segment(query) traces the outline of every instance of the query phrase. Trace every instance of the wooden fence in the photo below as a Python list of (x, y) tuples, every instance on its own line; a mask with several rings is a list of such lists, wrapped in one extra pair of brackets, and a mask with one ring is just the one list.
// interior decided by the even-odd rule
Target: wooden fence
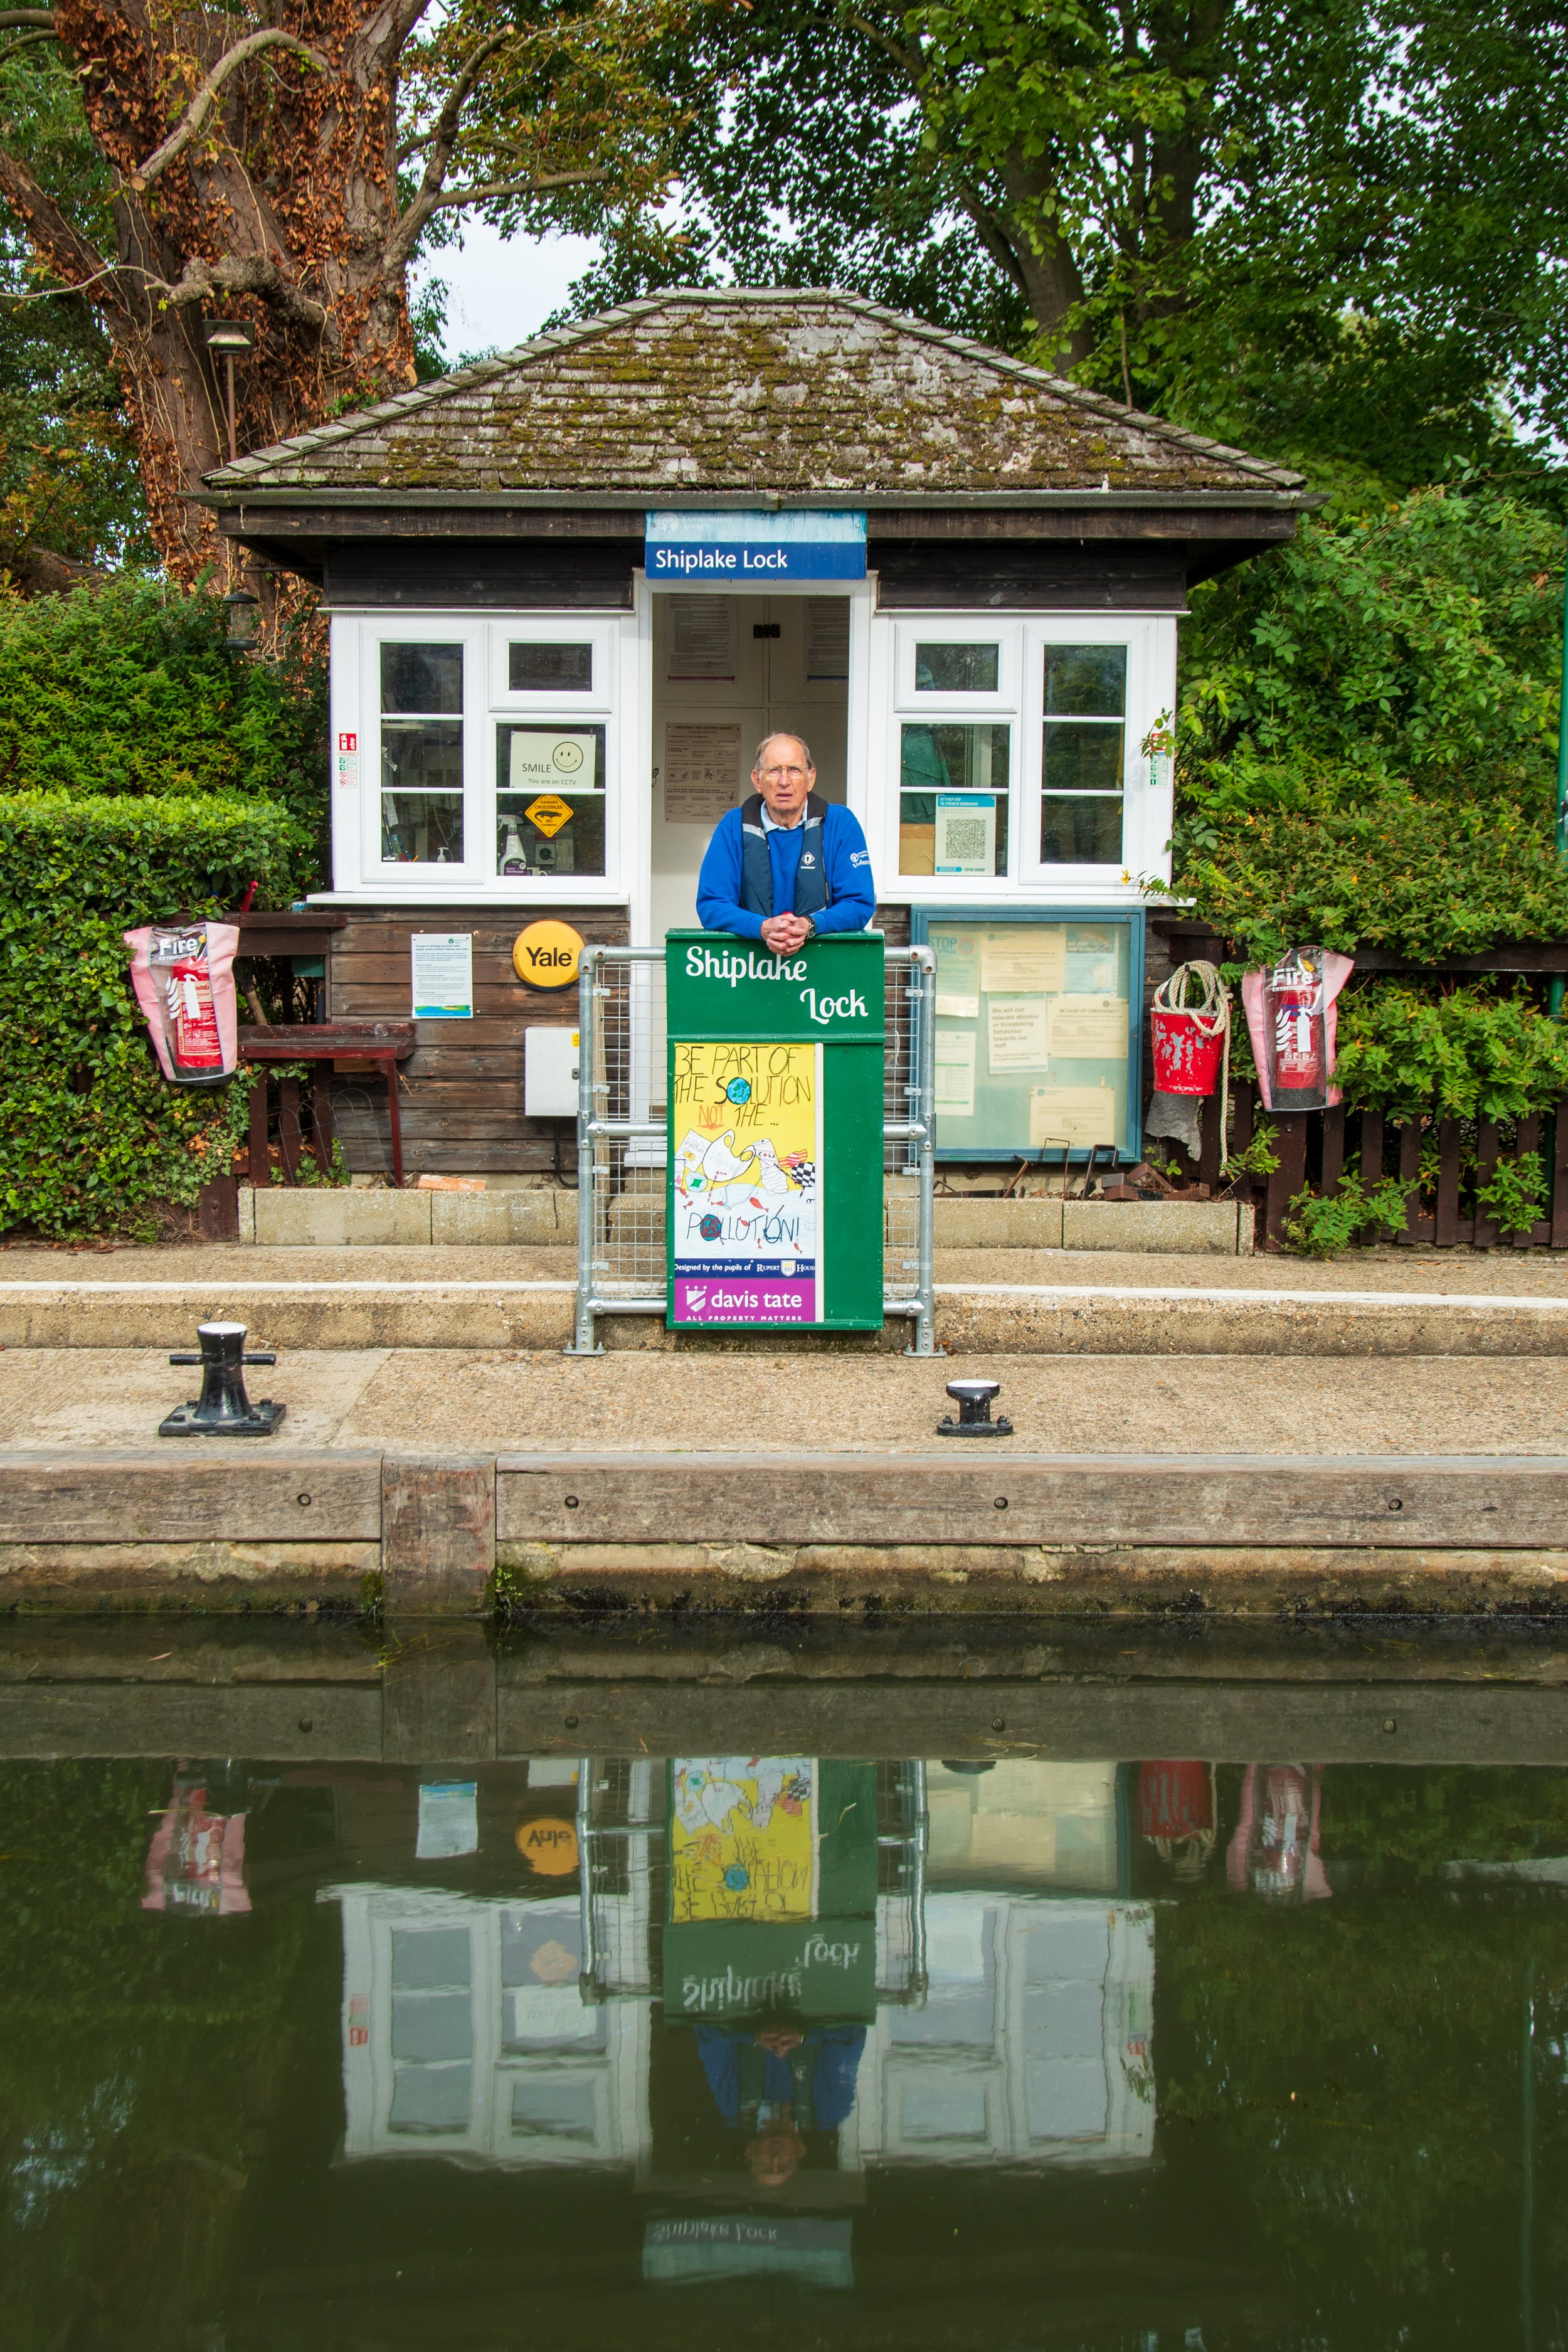
[[(1283, 1246), (1289, 1202), (1305, 1189), (1331, 1193), (1344, 1171), (1356, 1172), (1368, 1191), (1386, 1175), (1408, 1181), (1419, 1174), (1424, 1153), (1436, 1144), (1436, 1182), (1409, 1195), (1402, 1226), (1366, 1228), (1363, 1241), (1446, 1247), (1568, 1248), (1568, 1103), (1521, 1120), (1509, 1157), (1540, 1152), (1547, 1182), (1547, 1213), (1524, 1232), (1504, 1234), (1475, 1198), (1489, 1186), (1502, 1153), (1498, 1122), (1482, 1120), (1469, 1129), (1454, 1119), (1397, 1123), (1376, 1112), (1348, 1110), (1342, 1106), (1321, 1112), (1280, 1114), (1264, 1111), (1255, 1087), (1247, 1081), (1233, 1086), (1226, 1150), (1232, 1156), (1245, 1152), (1259, 1122), (1273, 1128), (1279, 1165), (1269, 1177), (1251, 1180), (1258, 1247)], [(1168, 1152), (1192, 1181), (1206, 1183), (1212, 1195), (1223, 1191), (1218, 1095), (1203, 1103), (1197, 1160), (1173, 1144)], [(1468, 1139), (1474, 1152), (1474, 1166), (1466, 1168)]]

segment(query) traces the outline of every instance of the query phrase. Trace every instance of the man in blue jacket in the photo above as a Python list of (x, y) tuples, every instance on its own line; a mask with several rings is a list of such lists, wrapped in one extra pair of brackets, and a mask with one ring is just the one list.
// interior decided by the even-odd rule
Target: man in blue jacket
[(802, 738), (779, 732), (765, 738), (759, 747), (751, 778), (757, 790), (740, 807), (727, 812), (714, 831), (701, 866), (696, 903), (703, 928), (760, 939), (772, 953), (793, 954), (816, 934), (864, 929), (876, 912), (868, 849), (859, 822), (847, 807), (817, 797), (812, 752)]

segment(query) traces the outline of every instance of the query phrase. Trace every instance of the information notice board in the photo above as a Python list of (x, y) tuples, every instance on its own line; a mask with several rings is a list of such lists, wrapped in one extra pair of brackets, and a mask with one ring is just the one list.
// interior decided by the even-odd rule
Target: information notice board
[(678, 930), (668, 935), (668, 1133), (667, 1215), (669, 1328), (879, 1328), (882, 1323), (884, 944), (879, 933), (837, 935), (814, 940), (794, 956), (774, 956), (758, 941), (720, 933)]
[(935, 1097), (937, 1157), (953, 1159), (1086, 1156), (1091, 1146), (1135, 1160), (1140, 1148), (1143, 915), (1142, 909), (911, 909), (911, 936), (936, 955)]

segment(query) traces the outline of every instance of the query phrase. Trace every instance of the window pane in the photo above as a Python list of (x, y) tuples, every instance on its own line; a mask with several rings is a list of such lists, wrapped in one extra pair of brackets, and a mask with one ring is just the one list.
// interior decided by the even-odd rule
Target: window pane
[(382, 857), (384, 863), (461, 864), (465, 854), (462, 795), (430, 792), (410, 793), (384, 792), (382, 797)]
[(1045, 711), (1051, 715), (1121, 717), (1125, 709), (1126, 646), (1048, 646), (1046, 649), (1045, 679)]
[(509, 647), (509, 688), (515, 692), (592, 691), (593, 647), (591, 643), (551, 644), (511, 643)]
[(461, 721), (384, 720), (382, 728), (382, 782), (384, 789), (461, 791), (463, 782), (463, 730)]
[(1045, 730), (1043, 785), (1047, 792), (1101, 791), (1118, 793), (1122, 789), (1123, 730), (1122, 727), (1047, 721)]
[(605, 729), (604, 725), (553, 727), (533, 721), (498, 726), (495, 870), (501, 875), (605, 873)]
[(463, 708), (463, 648), (461, 645), (384, 643), (381, 647), (381, 708), (384, 712), (461, 714)]
[(1070, 864), (1121, 864), (1122, 802), (1120, 794), (1080, 798), (1046, 798), (1042, 804), (1042, 862)]
[(906, 724), (902, 730), (900, 784), (904, 790), (932, 793), (969, 790), (1005, 793), (1008, 782), (1010, 729), (1006, 725), (953, 723), (950, 724)]
[[(1006, 875), (1008, 802), (1005, 793), (973, 795), (965, 804), (954, 806), (954, 795), (943, 794), (941, 808), (938, 794), (905, 792), (900, 795), (900, 873), (906, 876), (934, 875), (940, 863), (945, 872)], [(984, 860), (984, 838), (994, 828), (994, 852), (988, 863)], [(939, 845), (945, 855), (938, 860)]]
[(999, 683), (999, 646), (994, 643), (921, 643), (916, 646), (916, 687), (919, 691), (954, 692), (995, 692)]

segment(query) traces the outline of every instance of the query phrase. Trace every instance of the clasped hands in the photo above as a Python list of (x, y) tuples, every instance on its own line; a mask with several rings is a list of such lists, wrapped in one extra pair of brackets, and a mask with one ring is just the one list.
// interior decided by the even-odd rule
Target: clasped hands
[(805, 944), (812, 933), (813, 927), (810, 919), (792, 912), (764, 919), (761, 926), (762, 940), (770, 951), (776, 954), (793, 954)]

